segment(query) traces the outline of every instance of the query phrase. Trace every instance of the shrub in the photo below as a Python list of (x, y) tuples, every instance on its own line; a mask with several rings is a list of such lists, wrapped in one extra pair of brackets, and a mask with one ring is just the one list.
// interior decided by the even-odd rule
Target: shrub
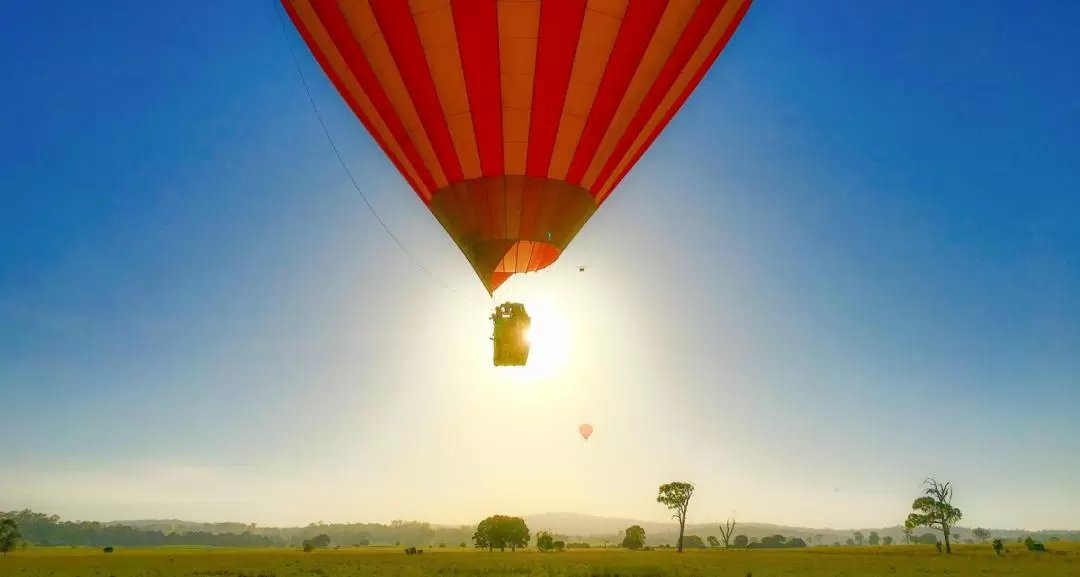
[(103, 550), (104, 553), (113, 553), (114, 551), (114, 547), (110, 546), (106, 547), (104, 547)]

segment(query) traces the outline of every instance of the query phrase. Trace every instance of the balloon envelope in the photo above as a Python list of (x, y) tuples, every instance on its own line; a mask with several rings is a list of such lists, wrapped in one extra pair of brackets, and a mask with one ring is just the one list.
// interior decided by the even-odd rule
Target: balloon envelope
[(513, 274), (537, 271), (551, 265), (683, 105), (735, 31), (752, 0), (282, 0), (295, 27), (348, 106), (463, 252), (490, 294)]
[(582, 437), (587, 441), (591, 435), (593, 431), (592, 425), (588, 424), (583, 424), (579, 426), (579, 432)]

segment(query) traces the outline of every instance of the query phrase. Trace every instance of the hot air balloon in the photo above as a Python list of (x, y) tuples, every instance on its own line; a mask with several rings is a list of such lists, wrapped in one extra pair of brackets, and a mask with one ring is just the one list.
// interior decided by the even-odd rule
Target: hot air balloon
[[(295, 27), (346, 103), (466, 257), (490, 295), (513, 274), (540, 271), (553, 263), (678, 111), (735, 31), (752, 0), (281, 0)], [(509, 335), (521, 334), (517, 316), (493, 315), (495, 348)], [(516, 340), (494, 364), (524, 364), (528, 344)]]
[(579, 433), (587, 442), (593, 431), (593, 428), (591, 424), (586, 424), (579, 425)]

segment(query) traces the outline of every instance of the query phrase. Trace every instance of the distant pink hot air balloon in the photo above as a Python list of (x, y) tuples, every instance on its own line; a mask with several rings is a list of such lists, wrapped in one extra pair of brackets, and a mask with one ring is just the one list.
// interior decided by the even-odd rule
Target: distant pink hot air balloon
[(579, 432), (583, 438), (587, 441), (593, 432), (593, 426), (587, 423), (579, 426)]

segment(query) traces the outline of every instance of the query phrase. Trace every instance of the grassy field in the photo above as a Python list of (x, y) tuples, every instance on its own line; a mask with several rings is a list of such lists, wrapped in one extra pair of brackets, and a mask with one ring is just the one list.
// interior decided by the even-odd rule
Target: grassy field
[(263, 550), (167, 548), (120, 550), (109, 555), (94, 549), (28, 549), (0, 558), (0, 577), (153, 577), (198, 576), (234, 577), (351, 576), (373, 577), (476, 576), (568, 576), (579, 577), (696, 576), (768, 577), (791, 576), (867, 577), (871, 576), (994, 575), (1080, 577), (1080, 544), (1053, 543), (1047, 553), (1022, 552), (1022, 546), (1010, 545), (1011, 553), (998, 558), (988, 546), (960, 546), (952, 556), (938, 554), (932, 546), (908, 546), (779, 550), (689, 551), (680, 555), (672, 551), (591, 550), (541, 554), (536, 552), (494, 553), (447, 549), (426, 551), (423, 555), (408, 556), (396, 549), (350, 549), (318, 551), (308, 554), (295, 550)]

